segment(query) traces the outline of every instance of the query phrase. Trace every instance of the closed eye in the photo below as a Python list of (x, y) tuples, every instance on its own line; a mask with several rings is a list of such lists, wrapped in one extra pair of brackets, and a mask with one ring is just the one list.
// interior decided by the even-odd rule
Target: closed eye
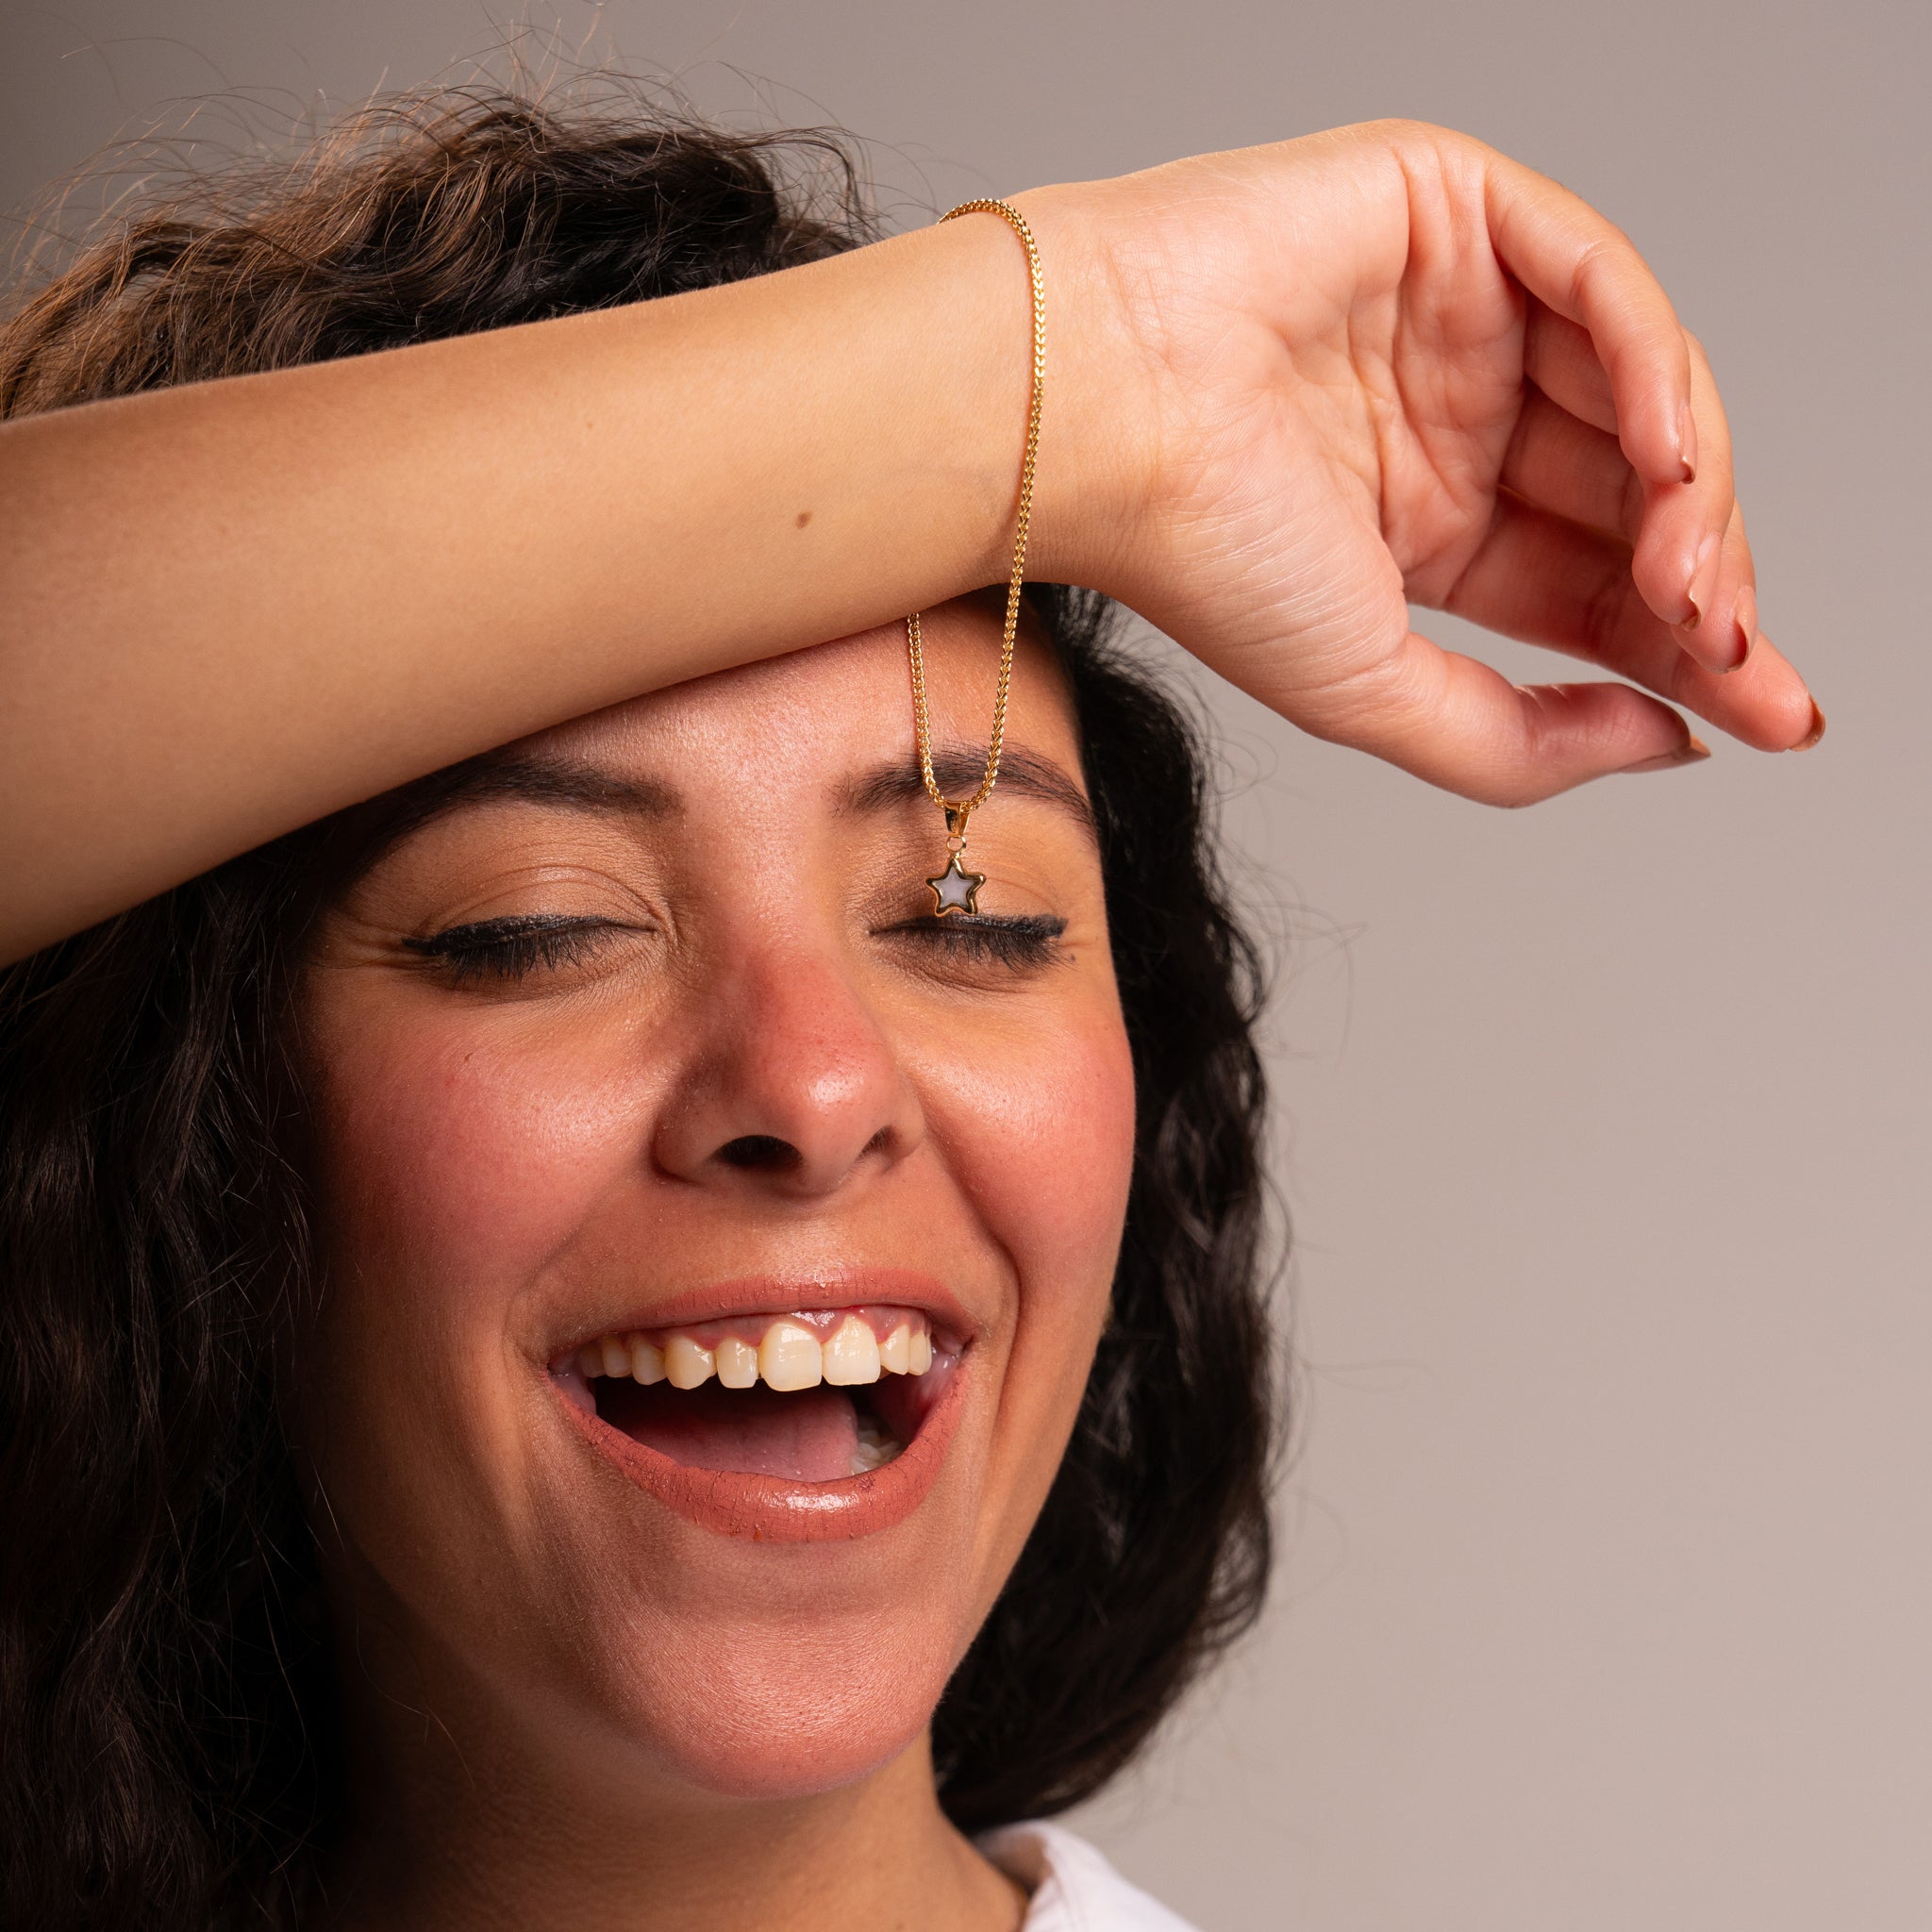
[(879, 937), (903, 937), (932, 943), (958, 957), (1022, 969), (1043, 966), (1058, 958), (1058, 943), (1066, 929), (1066, 920), (1051, 915), (1018, 915), (1003, 917), (982, 914), (954, 913), (943, 916), (925, 914), (875, 929)]
[(405, 938), (402, 945), (425, 958), (441, 965), (453, 985), (517, 981), (540, 971), (554, 971), (586, 962), (608, 934), (634, 929), (607, 919), (558, 914), (534, 914), (500, 918), (455, 926), (426, 938)]

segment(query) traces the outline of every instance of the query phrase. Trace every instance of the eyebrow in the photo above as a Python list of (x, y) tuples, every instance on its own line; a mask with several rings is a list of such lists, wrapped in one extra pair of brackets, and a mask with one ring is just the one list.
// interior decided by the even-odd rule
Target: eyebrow
[[(1094, 815), (1086, 795), (1057, 762), (1019, 747), (1010, 745), (1003, 752), (998, 774), (998, 789), (1040, 800), (1071, 817), (1090, 837), (1097, 835)], [(893, 762), (875, 767), (847, 789), (845, 808), (863, 814), (926, 798), (923, 774), (916, 761)], [(941, 791), (951, 796), (970, 795), (978, 788), (985, 772), (986, 753), (981, 749), (958, 744), (934, 748), (932, 758), (933, 774)]]
[(447, 782), (438, 787), (432, 810), (439, 812), (459, 805), (508, 798), (582, 810), (628, 816), (666, 816), (677, 810), (682, 802), (671, 786), (648, 777), (623, 777), (602, 768), (510, 750), (497, 750), (471, 759), (442, 774)]
[(331, 820), (317, 867), (325, 893), (341, 892), (365, 874), (395, 845), (455, 808), (495, 799), (517, 799), (573, 809), (635, 818), (670, 815), (682, 804), (674, 790), (653, 779), (625, 779), (597, 768), (505, 747), (487, 752), (346, 809)]
[(397, 809), (382, 830), (388, 845), (461, 806), (477, 806), (501, 798), (515, 798), (535, 806), (562, 806), (566, 811), (597, 811), (617, 817), (668, 817), (683, 804), (672, 788), (654, 778), (622, 778), (609, 771), (504, 746), (436, 772), (390, 796)]

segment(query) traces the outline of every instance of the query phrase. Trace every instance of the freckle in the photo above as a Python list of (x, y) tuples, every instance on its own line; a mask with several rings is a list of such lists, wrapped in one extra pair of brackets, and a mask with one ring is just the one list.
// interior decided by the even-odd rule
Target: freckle
[(796, 526), (801, 529), (807, 526), (811, 519), (812, 512), (808, 509), (804, 509), (797, 513), (795, 521)]

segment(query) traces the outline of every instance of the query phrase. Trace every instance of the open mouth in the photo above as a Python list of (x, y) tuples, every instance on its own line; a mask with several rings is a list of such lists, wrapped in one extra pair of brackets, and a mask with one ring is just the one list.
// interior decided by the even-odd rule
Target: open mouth
[(877, 1304), (725, 1318), (668, 1329), (608, 1333), (580, 1344), (553, 1365), (552, 1374), (569, 1401), (633, 1441), (686, 1468), (821, 1484), (870, 1474), (893, 1461), (910, 1446), (945, 1389), (960, 1355), (952, 1339), (936, 1335), (923, 1310)]

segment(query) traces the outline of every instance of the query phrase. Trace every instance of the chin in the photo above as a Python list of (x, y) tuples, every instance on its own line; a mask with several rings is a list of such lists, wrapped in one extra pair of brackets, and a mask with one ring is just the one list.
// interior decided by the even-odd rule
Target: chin
[(922, 1743), (948, 1672), (908, 1666), (901, 1657), (874, 1657), (870, 1670), (837, 1644), (822, 1653), (806, 1627), (753, 1655), (714, 1656), (701, 1693), (667, 1711), (655, 1690), (646, 1700), (651, 1708), (632, 1712), (636, 1741), (663, 1774), (681, 1787), (723, 1798), (771, 1802), (811, 1798), (858, 1783)]
[[(972, 1537), (947, 1535), (951, 1550), (932, 1547), (917, 1521), (898, 1531), (840, 1543), (755, 1546), (680, 1524), (665, 1539), (592, 1551), (574, 1588), (537, 1614), (549, 1634), (549, 1669), (521, 1678), (526, 1693), (547, 1678), (574, 1740), (601, 1732), (607, 1762), (626, 1762), (648, 1782), (726, 1799), (777, 1801), (812, 1797), (859, 1782), (924, 1743), (934, 1711), (984, 1609), (964, 1550)], [(509, 1645), (495, 1650), (500, 1689), (508, 1690)]]

